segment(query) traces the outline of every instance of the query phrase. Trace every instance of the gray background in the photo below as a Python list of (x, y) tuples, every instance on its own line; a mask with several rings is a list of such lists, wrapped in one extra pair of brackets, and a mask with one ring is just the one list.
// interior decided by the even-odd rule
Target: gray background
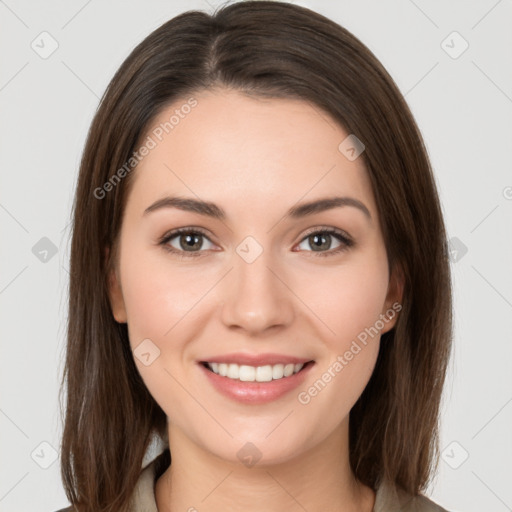
[[(455, 305), (455, 348), (444, 400), (441, 439), (443, 454), (439, 475), (427, 493), (451, 511), (512, 511), (511, 465), (512, 439), (511, 315), (512, 311), (512, 232), (512, 4), (511, 0), (453, 1), (400, 0), (386, 1), (318, 1), (294, 2), (324, 14), (349, 29), (373, 51), (394, 78), (406, 98), (421, 129), (434, 167), (452, 246)], [(25, 510), (53, 511), (67, 504), (60, 479), (57, 455), (61, 432), (57, 391), (61, 373), (65, 335), (70, 211), (80, 157), (87, 130), (100, 97), (113, 74), (132, 48), (154, 29), (178, 13), (191, 9), (212, 10), (213, 3), (202, 1), (37, 1), (0, 0), (0, 224), (2, 228), (0, 291), (1, 336), (0, 469), (0, 511), (5, 512)], [(59, 44), (55, 52), (44, 59), (40, 54), (51, 49), (52, 38)], [(460, 56), (466, 40), (469, 46)], [(52, 36), (39, 36), (45, 30)]]

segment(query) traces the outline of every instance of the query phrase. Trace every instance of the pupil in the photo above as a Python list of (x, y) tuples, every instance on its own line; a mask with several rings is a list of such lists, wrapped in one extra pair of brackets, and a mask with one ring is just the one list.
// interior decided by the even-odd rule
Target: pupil
[(316, 234), (309, 237), (311, 242), (312, 242), (312, 246), (315, 251), (318, 249), (329, 249), (330, 243), (328, 242), (330, 235), (326, 234), (318, 235), (320, 234)]
[[(201, 245), (200, 240), (199, 242), (200, 235), (192, 235), (188, 234), (186, 235), (182, 235), (180, 239), (180, 244), (182, 248), (187, 249), (195, 248), (199, 249)], [(185, 241), (184, 243), (182, 242)]]

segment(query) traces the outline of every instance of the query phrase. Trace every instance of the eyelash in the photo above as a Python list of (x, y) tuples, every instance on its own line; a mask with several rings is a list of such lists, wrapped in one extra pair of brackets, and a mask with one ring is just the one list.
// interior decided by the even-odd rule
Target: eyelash
[[(204, 255), (204, 251), (194, 251), (190, 252), (178, 250), (168, 245), (168, 242), (177, 236), (183, 233), (196, 235), (198, 234), (208, 238), (208, 234), (200, 228), (194, 228), (186, 227), (177, 229), (165, 234), (158, 242), (165, 250), (176, 255), (182, 259), (201, 257)], [(313, 234), (328, 234), (333, 236), (342, 243), (338, 248), (326, 251), (305, 251), (308, 252), (316, 252), (316, 256), (323, 257), (336, 255), (347, 250), (354, 245), (354, 241), (344, 232), (334, 228), (317, 228), (306, 233), (299, 243), (301, 243)]]

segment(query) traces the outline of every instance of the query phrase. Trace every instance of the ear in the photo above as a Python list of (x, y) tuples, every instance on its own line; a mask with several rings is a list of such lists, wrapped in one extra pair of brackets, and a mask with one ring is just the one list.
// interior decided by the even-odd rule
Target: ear
[[(117, 265), (114, 264), (109, 271), (108, 276), (108, 285), (109, 299), (113, 316), (118, 323), (127, 323), (127, 318), (123, 295), (118, 273)], [(105, 252), (105, 261), (108, 262), (110, 249), (106, 247)]]
[(382, 313), (384, 327), (381, 331), (381, 335), (391, 330), (396, 324), (399, 312), (402, 308), (402, 304), (404, 285), (405, 280), (403, 270), (399, 265), (395, 265), (392, 272), (389, 280), (388, 289)]

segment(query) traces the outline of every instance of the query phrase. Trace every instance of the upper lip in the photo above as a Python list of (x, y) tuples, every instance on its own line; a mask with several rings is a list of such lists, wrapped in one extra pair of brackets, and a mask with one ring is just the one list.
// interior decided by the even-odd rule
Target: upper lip
[(312, 359), (304, 358), (300, 358), (290, 355), (270, 353), (258, 354), (236, 353), (232, 353), (230, 354), (226, 354), (214, 356), (201, 360), (203, 362), (232, 363), (240, 365), (257, 366), (284, 364), (293, 363), (293, 364), (310, 362)]

